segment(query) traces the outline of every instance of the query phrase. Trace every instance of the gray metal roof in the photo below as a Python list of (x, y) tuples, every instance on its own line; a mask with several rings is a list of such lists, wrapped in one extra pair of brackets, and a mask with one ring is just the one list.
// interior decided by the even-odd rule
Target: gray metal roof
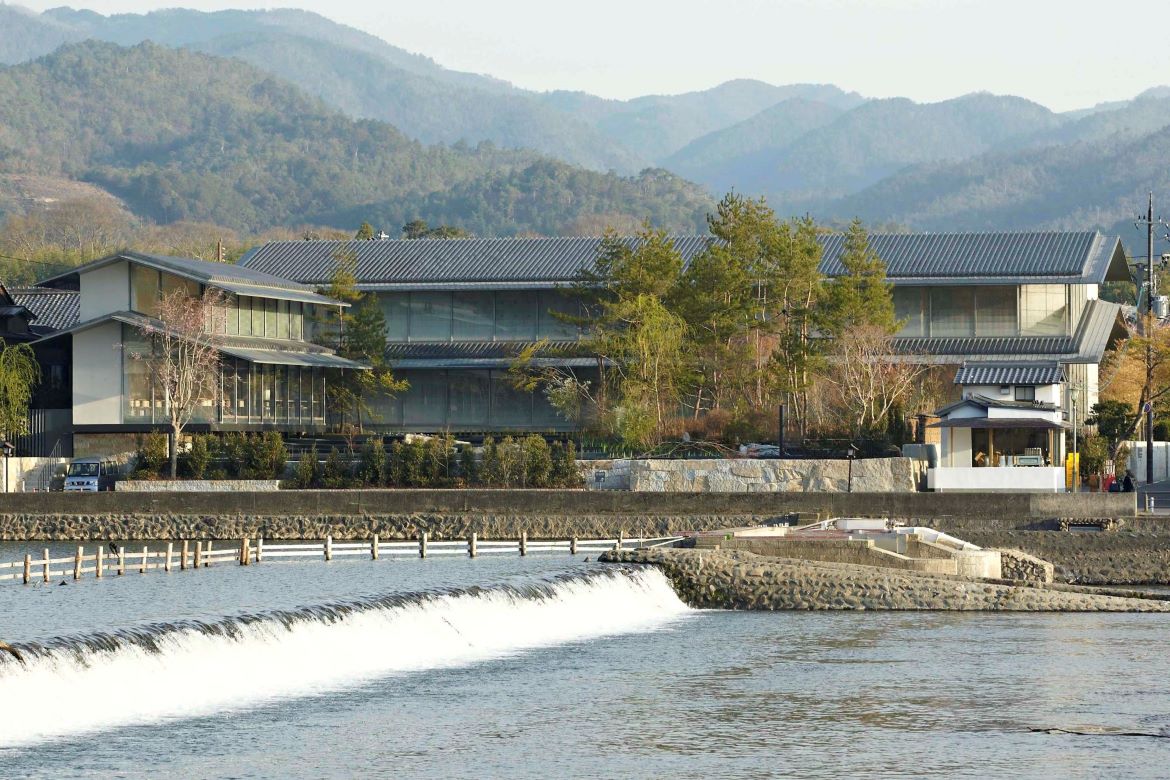
[(10, 295), (17, 304), (25, 307), (35, 315), (35, 326), (43, 332), (71, 327), (79, 321), (79, 296), (76, 291), (31, 287), (15, 287), (9, 289)]
[(992, 337), (895, 338), (893, 344), (897, 352), (919, 362), (945, 364), (968, 360), (1008, 358), (1014, 363), (1058, 361), (1062, 363), (1099, 363), (1109, 347), (1115, 340), (1125, 337), (1126, 331), (1120, 320), (1121, 305), (1099, 300), (1093, 300), (1088, 302), (1073, 336)]
[[(282, 241), (262, 245), (240, 260), (240, 266), (312, 284), (326, 283), (336, 267), (335, 258), (346, 253), (356, 258), (358, 283), (365, 289), (457, 288), (463, 286), (548, 286), (574, 279), (582, 269), (593, 268), (602, 239), (597, 237), (563, 237), (360, 241)], [(1119, 237), (1092, 232), (1045, 232), (918, 234), (871, 234), (870, 246), (886, 264), (888, 278), (897, 284), (1088, 283), (1130, 278)], [(821, 269), (827, 276), (840, 275), (844, 236), (840, 233), (819, 236), (823, 251)], [(673, 236), (673, 241), (687, 263), (714, 240), (705, 236)], [(628, 236), (624, 240), (632, 245), (638, 239)]]
[(264, 364), (294, 366), (304, 366), (366, 370), (370, 369), (368, 365), (340, 357), (332, 353), (261, 349), (250, 349), (233, 346), (222, 346), (219, 351), (255, 364)]
[(1045, 385), (1058, 384), (1064, 381), (1064, 370), (1057, 362), (965, 362), (959, 369), (954, 380), (954, 384), (967, 385)]
[[(1129, 280), (1129, 274), (1120, 240), (1117, 236), (1105, 236), (1095, 231), (1069, 232), (1068, 231), (1024, 232), (911, 234), (870, 234), (869, 247), (886, 263), (887, 277), (895, 283), (974, 284), (1004, 283), (1098, 283), (1109, 280)], [(831, 234), (820, 237), (823, 253), (820, 269), (827, 276), (839, 276), (844, 270), (840, 261), (845, 245), (844, 234)]]
[[(361, 285), (393, 284), (409, 287), (416, 283), (434, 286), (448, 283), (485, 285), (495, 283), (563, 283), (574, 279), (582, 269), (593, 267), (603, 239), (599, 237), (560, 237), (556, 238), (507, 238), (361, 241), (287, 241), (267, 243), (240, 259), (241, 266), (313, 284), (325, 284), (336, 268), (336, 256), (350, 253), (357, 261), (356, 277)], [(686, 261), (707, 247), (710, 239), (703, 236), (673, 236), (672, 240)], [(625, 241), (632, 245), (638, 239), (626, 236)]]
[(341, 306), (339, 302), (318, 294), (311, 288), (285, 277), (278, 276), (255, 269), (238, 265), (188, 258), (123, 251), (91, 262), (39, 282), (37, 286), (54, 287), (71, 283), (82, 273), (120, 261), (125, 260), (159, 269), (211, 286), (239, 294)]
[(991, 408), (1023, 409), (1052, 412), (1060, 408), (1055, 404), (1037, 401), (1021, 401), (994, 399), (977, 394), (973, 394), (935, 411), (935, 416), (944, 416), (965, 405), (972, 405), (985, 410)]
[[(396, 370), (455, 368), (507, 368), (524, 349), (532, 346), (534, 342), (483, 342), (468, 342), (393, 343), (388, 345), (385, 355)], [(596, 358), (580, 351), (578, 343), (574, 341), (556, 341), (547, 343), (547, 349), (532, 361), (535, 366), (548, 365), (581, 367), (596, 366)]]

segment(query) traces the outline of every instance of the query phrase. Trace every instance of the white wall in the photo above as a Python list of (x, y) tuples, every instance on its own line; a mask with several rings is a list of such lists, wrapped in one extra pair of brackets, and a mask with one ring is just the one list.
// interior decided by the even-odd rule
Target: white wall
[[(1014, 401), (1014, 385), (1009, 385), (1008, 393), (1000, 393), (1000, 385), (963, 385), (964, 396), (978, 395), (995, 400), (1006, 401)], [(1059, 405), (1061, 399), (1060, 384), (1035, 385), (1035, 401)]]
[(122, 371), (123, 351), (121, 347), (121, 323), (108, 322), (73, 334), (73, 421), (74, 425), (117, 424), (122, 423)]
[(950, 457), (948, 462), (954, 467), (971, 467), (973, 458), (971, 440), (971, 428), (948, 428), (950, 444)]
[(129, 291), (129, 264), (125, 261), (118, 261), (80, 274), (80, 321), (85, 322), (109, 313), (130, 310)]
[(1065, 488), (1065, 473), (1062, 467), (1015, 467), (953, 468), (941, 467), (929, 469), (927, 475), (928, 489), (941, 492), (972, 492), (987, 491), (1010, 492), (1063, 492)]

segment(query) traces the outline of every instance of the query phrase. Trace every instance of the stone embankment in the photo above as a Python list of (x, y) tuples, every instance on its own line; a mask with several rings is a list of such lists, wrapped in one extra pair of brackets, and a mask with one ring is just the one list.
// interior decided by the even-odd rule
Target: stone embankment
[(1104, 585), (1170, 584), (1170, 534), (1120, 531), (1089, 532), (1035, 531), (985, 531), (960, 529), (956, 534), (967, 541), (985, 548), (1014, 549), (1053, 563), (1055, 567), (1055, 580), (1063, 582)]
[(711, 529), (733, 524), (752, 524), (756, 519), (750, 516), (702, 515), (612, 515), (439, 514), (422, 513), (402, 515), (299, 515), (277, 516), (249, 515), (153, 514), (38, 515), (34, 516), (0, 515), (0, 541), (74, 541), (202, 539), (235, 540), (247, 537), (280, 540), (319, 540), (331, 535), (336, 540), (366, 541), (377, 535), (383, 540), (414, 539), (426, 531), (433, 540), (464, 539), (474, 532), (484, 539), (515, 539), (525, 530), (531, 539), (612, 538), (623, 532), (628, 538), (674, 536), (698, 529)]
[(744, 551), (650, 548), (605, 552), (599, 559), (606, 562), (652, 564), (662, 569), (682, 599), (693, 607), (756, 610), (885, 610), (1170, 612), (1170, 602), (1153, 599), (1132, 598), (1030, 585), (1012, 585), (840, 563), (815, 562), (763, 557)]

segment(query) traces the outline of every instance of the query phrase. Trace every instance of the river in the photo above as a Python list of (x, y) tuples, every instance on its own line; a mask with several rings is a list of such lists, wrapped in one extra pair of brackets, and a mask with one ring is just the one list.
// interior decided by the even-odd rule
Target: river
[[(253, 778), (726, 777), (1163, 777), (1170, 773), (1170, 730), (1170, 620), (1165, 615), (992, 613), (740, 613), (688, 610), (656, 571), (609, 567), (561, 554), (416, 560), (267, 561), (253, 568), (225, 565), (198, 572), (149, 573), (49, 585), (0, 584), (0, 636), (26, 653), (26, 664), (0, 658), (0, 778), (211, 777)], [(4, 544), (0, 560), (14, 559), (26, 546)]]

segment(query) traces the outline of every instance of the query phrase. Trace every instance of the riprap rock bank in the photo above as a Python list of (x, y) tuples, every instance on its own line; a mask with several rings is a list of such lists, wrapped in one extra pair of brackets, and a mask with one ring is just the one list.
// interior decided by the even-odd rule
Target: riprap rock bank
[(818, 562), (760, 556), (743, 551), (658, 548), (607, 551), (599, 559), (606, 562), (648, 564), (661, 568), (683, 600), (692, 606), (702, 608), (769, 610), (883, 610), (1170, 612), (1170, 602), (1030, 585), (1013, 585), (850, 564)]

